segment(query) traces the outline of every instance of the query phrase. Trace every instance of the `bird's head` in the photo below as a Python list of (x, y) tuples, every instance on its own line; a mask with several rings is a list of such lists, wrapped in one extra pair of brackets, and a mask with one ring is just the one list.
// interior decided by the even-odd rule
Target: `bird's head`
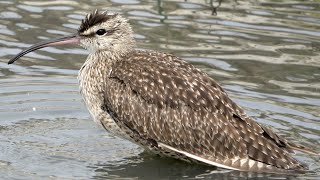
[(103, 12), (95, 11), (95, 12), (88, 14), (85, 19), (83, 19), (79, 29), (78, 28), (78, 33), (81, 38), (80, 40), (80, 44), (87, 49), (93, 52), (98, 51), (108, 51), (121, 50), (125, 47), (134, 45), (133, 33), (131, 27), (125, 18), (122, 17), (118, 14), (108, 14), (107, 12)]
[(21, 57), (31, 52), (45, 47), (61, 45), (70, 44), (78, 44), (89, 50), (92, 53), (105, 51), (114, 53), (123, 54), (131, 50), (135, 46), (135, 42), (132, 30), (130, 25), (125, 18), (122, 17), (118, 14), (109, 14), (106, 12), (100, 12), (97, 10), (87, 15), (83, 20), (78, 30), (75, 34), (73, 34), (68, 36), (62, 37), (56, 39), (50, 40), (36, 44), (18, 54), (8, 62), (9, 64), (13, 63)]

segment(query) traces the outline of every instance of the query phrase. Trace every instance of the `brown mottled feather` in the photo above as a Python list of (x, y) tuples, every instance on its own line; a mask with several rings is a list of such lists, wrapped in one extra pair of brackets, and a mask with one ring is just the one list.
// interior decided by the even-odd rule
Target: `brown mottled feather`
[[(246, 115), (244, 111), (232, 101), (218, 84), (206, 74), (202, 72), (190, 64), (172, 55), (154, 52), (134, 51), (113, 65), (106, 85), (114, 88), (106, 88), (105, 97), (106, 108), (113, 114), (119, 125), (134, 131), (136, 136), (146, 140), (150, 139), (154, 142), (160, 142), (172, 147), (212, 161), (217, 162), (246, 171), (277, 168), (295, 170), (302, 170), (306, 168), (290, 155), (291, 150), (288, 142), (268, 128), (262, 126)], [(263, 165), (258, 166), (259, 162), (263, 162)]]

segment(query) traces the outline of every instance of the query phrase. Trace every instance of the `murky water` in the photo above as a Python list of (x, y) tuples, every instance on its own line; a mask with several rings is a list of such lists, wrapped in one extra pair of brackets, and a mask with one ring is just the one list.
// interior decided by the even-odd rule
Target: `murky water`
[[(288, 175), (271, 175), (251, 173), (242, 173), (189, 164), (169, 159), (162, 159), (146, 153), (139, 147), (127, 141), (110, 136), (103, 130), (95, 125), (81, 100), (76, 79), (77, 71), (85, 60), (87, 52), (79, 47), (46, 48), (28, 55), (14, 65), (7, 65), (7, 61), (21, 50), (36, 42), (74, 32), (85, 14), (97, 8), (121, 13), (130, 19), (140, 48), (169, 52), (183, 57), (205, 71), (220, 82), (234, 100), (246, 109), (248, 113), (256, 118), (260, 123), (274, 127), (284, 136), (320, 152), (320, 0), (290, 1), (257, 0), (247, 1), (224, 1), (216, 16), (211, 16), (210, 1), (200, 0), (141, 1), (137, 0), (122, 1), (118, 0), (107, 1), (99, 0), (82, 1), (0, 0), (0, 179), (117, 179), (131, 178), (148, 179), (193, 179), (262, 178), (295, 178)], [(308, 164), (312, 172), (296, 178), (301, 178), (316, 179), (320, 174), (319, 158), (297, 152), (296, 158)]]

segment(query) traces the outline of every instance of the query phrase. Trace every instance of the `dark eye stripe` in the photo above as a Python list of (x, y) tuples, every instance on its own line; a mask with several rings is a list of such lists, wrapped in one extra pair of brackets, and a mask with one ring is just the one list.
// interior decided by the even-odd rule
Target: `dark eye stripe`
[(112, 30), (107, 30), (107, 35), (111, 35), (112, 34), (117, 30), (119, 29), (110, 29)]
[[(96, 32), (91, 33), (86, 35), (82, 34), (79, 35), (81, 36), (91, 38), (89, 37), (93, 37), (96, 36)], [(107, 30), (106, 33), (106, 35), (111, 35), (116, 31), (119, 29), (110, 29), (112, 30)]]
[(84, 37), (88, 37), (88, 38), (96, 36), (95, 35), (95, 33), (92, 33), (88, 34), (84, 35), (86, 34), (80, 34), (80, 36)]

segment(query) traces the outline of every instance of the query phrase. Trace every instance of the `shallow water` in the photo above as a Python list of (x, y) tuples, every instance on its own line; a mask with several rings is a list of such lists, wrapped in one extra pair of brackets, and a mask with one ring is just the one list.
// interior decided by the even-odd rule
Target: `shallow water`
[(0, 0), (0, 174), (2, 179), (123, 179), (127, 178), (152, 179), (218, 179), (257, 178), (261, 179), (274, 178), (299, 178), (316, 179), (320, 174), (319, 158), (297, 152), (295, 157), (307, 164), (312, 171), (302, 176), (274, 175), (251, 173), (242, 173), (189, 164), (169, 159), (162, 159), (144, 152), (141, 148), (127, 141), (111, 136), (91, 121), (89, 114), (84, 105), (78, 92), (77, 71), (86, 58), (87, 51), (77, 47), (46, 48), (27, 55), (16, 64), (8, 66), (7, 61), (18, 52), (34, 43), (42, 40), (72, 33), (76, 30), (84, 15), (96, 8), (118, 12), (129, 18), (134, 30), (140, 48), (169, 52), (183, 57), (215, 78), (228, 91), (230, 96), (261, 123), (276, 128), (286, 138), (320, 151), (320, 0), (290, 1), (257, 0), (253, 1), (227, 1), (222, 3), (217, 16), (211, 15), (210, 1), (201, 0), (151, 1), (128, 0), (124, 1), (117, 0), (107, 1), (97, 0), (83, 1), (43, 1), (39, 0), (29, 1), (10, 1)]

